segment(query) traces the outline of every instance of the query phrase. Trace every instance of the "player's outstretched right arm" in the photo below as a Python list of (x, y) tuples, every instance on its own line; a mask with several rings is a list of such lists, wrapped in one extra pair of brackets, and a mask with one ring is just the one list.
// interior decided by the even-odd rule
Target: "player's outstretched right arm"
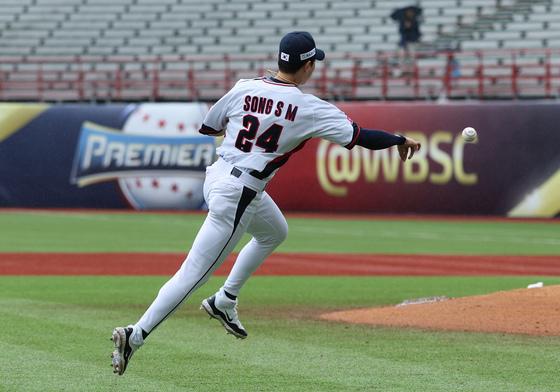
[(402, 160), (410, 159), (420, 148), (420, 143), (413, 139), (404, 136), (392, 134), (381, 130), (374, 130), (362, 128), (354, 122), (343, 112), (332, 104), (310, 95), (308, 95), (309, 103), (313, 110), (313, 125), (315, 129), (314, 137), (319, 137), (338, 144), (350, 149), (357, 145), (372, 150), (376, 150), (385, 149), (396, 145)]
[(400, 156), (403, 161), (406, 161), (407, 157), (411, 159), (415, 152), (419, 150), (421, 146), (419, 142), (411, 138), (399, 135), (392, 134), (381, 130), (372, 130), (361, 128), (355, 140), (355, 144), (371, 150), (376, 150), (388, 148), (395, 145), (397, 146)]

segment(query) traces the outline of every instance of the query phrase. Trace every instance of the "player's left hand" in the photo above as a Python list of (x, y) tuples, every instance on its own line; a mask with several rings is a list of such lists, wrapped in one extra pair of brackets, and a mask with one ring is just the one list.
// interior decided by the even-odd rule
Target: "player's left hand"
[(412, 158), (415, 152), (420, 150), (421, 146), (420, 142), (417, 141), (411, 138), (405, 136), (406, 140), (404, 144), (400, 145), (397, 146), (400, 157), (402, 161), (406, 161), (408, 155), (408, 160)]

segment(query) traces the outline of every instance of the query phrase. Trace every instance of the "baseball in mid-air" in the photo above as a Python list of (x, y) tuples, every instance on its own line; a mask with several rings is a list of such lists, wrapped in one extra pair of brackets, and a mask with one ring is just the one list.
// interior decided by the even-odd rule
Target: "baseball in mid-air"
[(467, 142), (474, 142), (477, 138), (477, 133), (475, 129), (471, 127), (467, 127), (463, 129), (462, 134), (463, 139)]

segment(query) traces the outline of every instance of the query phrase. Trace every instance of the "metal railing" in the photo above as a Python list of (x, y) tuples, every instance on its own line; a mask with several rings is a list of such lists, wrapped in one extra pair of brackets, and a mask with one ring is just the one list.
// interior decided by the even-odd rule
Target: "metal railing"
[[(338, 100), (374, 99), (500, 98), (558, 98), (560, 94), (560, 48), (554, 49), (534, 49), (419, 52), (412, 56), (405, 56), (398, 52), (388, 52), (365, 54), (331, 54), (324, 63), (318, 63), (316, 74), (303, 90), (327, 99)], [(268, 69), (276, 69), (275, 56), (217, 56), (52, 56), (46, 57), (30, 56), (0, 57), (0, 100), (65, 101), (216, 100), (239, 79), (263, 76)]]

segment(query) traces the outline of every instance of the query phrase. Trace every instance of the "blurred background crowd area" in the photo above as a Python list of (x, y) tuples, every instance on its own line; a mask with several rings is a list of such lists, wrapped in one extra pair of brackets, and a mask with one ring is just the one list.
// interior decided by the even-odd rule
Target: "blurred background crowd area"
[(289, 31), (304, 30), (313, 34), (318, 46), (327, 52), (327, 61), (318, 65), (315, 77), (305, 90), (331, 100), (411, 99), (419, 100), (474, 99), (558, 98), (560, 94), (560, 0), (433, 0), (411, 1), (351, 0), (347, 1), (313, 0), (252, 1), (247, 0), (52, 0), (0, 0), (0, 100), (61, 101), (117, 101), (216, 100), (238, 79), (256, 77), (276, 68), (277, 45), (281, 36)]

